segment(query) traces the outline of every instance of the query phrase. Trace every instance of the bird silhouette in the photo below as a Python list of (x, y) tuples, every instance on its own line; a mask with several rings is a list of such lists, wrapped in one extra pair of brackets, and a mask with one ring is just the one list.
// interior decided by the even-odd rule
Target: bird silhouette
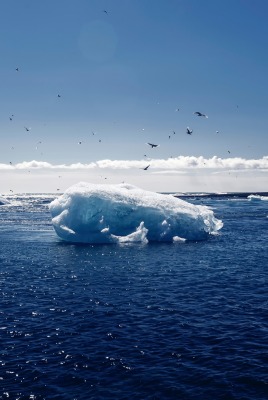
[(159, 145), (150, 143), (146, 143), (153, 148), (156, 147), (160, 146)]
[(186, 133), (190, 135), (192, 134), (193, 130), (189, 130), (191, 129), (188, 127), (186, 129)]
[(197, 111), (198, 112), (194, 112), (194, 114), (201, 117), (208, 118), (208, 116), (202, 113)]
[(144, 168), (140, 168), (142, 169), (145, 170), (149, 170), (148, 169), (150, 166), (150, 164)]

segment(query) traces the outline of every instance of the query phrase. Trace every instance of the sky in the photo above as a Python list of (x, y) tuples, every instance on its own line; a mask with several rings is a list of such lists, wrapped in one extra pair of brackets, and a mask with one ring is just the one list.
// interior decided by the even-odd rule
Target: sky
[[(73, 184), (83, 181), (94, 183), (114, 184), (125, 182), (156, 192), (248, 192), (267, 191), (268, 165), (268, 74), (268, 4), (266, 0), (16, 0), (0, 1), (0, 135), (1, 141), (0, 164), (0, 194), (36, 192), (62, 192)], [(196, 116), (197, 110), (208, 117)], [(187, 126), (192, 132), (191, 136), (186, 133)], [(148, 143), (158, 144), (153, 149)]]

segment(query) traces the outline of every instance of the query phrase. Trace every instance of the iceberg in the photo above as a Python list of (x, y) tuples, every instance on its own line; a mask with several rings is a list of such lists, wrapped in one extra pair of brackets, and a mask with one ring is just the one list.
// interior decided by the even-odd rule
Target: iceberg
[(4, 197), (0, 196), (0, 205), (6, 205), (11, 203), (6, 199)]
[(258, 201), (262, 200), (264, 201), (268, 201), (268, 197), (267, 196), (255, 195), (252, 194), (248, 196), (247, 199), (251, 201)]
[(65, 241), (73, 243), (96, 243), (157, 242), (183, 242), (187, 240), (205, 240), (212, 234), (216, 234), (223, 226), (222, 221), (216, 219), (212, 210), (205, 206), (191, 204), (174, 196), (146, 191), (129, 184), (119, 184), (115, 185), (103, 184), (94, 184), (81, 182), (68, 188), (64, 194), (53, 200), (49, 205), (52, 218), (52, 223), (58, 236)]

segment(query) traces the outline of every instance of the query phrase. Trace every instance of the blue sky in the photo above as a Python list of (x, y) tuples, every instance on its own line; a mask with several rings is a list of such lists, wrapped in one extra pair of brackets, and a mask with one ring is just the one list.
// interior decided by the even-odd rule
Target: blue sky
[[(0, 4), (0, 85), (1, 89), (0, 128), (1, 141), (0, 168), (1, 191), (54, 191), (59, 188), (64, 189), (80, 180), (115, 183), (125, 181), (158, 191), (213, 191), (266, 190), (268, 160), (254, 164), (250, 160), (261, 160), (268, 155), (267, 136), (268, 4), (267, 0), (78, 0), (10, 0)], [(222, 167), (210, 161), (215, 156), (226, 161)], [(188, 157), (203, 157), (205, 161), (189, 164)], [(196, 117), (195, 110), (207, 114), (208, 118)], [(146, 142), (156, 143), (160, 146), (152, 150)], [(192, 136), (185, 133), (187, 125), (193, 130)], [(149, 164), (150, 168), (146, 171), (139, 169)]]

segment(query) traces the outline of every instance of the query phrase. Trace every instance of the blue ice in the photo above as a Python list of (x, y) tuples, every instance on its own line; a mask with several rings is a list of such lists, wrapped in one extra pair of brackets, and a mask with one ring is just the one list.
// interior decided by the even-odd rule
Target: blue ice
[(183, 242), (187, 240), (203, 240), (216, 233), (222, 228), (223, 224), (207, 206), (194, 205), (170, 195), (161, 194), (143, 190), (135, 186), (127, 184), (110, 185), (106, 184), (93, 184), (82, 182), (68, 188), (64, 194), (52, 201), (49, 206), (55, 231), (60, 238), (68, 242), (85, 243), (110, 243), (141, 242), (145, 243), (153, 241), (160, 242)]

